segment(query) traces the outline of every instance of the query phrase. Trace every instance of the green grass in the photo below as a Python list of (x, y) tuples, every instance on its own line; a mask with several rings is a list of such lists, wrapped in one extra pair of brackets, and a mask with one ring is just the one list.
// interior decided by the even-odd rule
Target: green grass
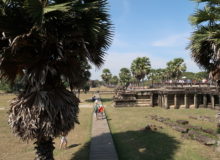
[[(181, 134), (173, 130), (169, 127), (159, 122), (150, 119), (150, 115), (158, 115), (164, 117), (168, 117), (172, 120), (183, 119), (189, 120), (189, 123), (193, 125), (201, 126), (205, 128), (209, 128), (216, 129), (216, 124), (209, 122), (205, 122), (197, 120), (192, 120), (187, 117), (192, 116), (201, 115), (214, 116), (217, 112), (213, 110), (205, 109), (185, 109), (173, 110), (175, 109), (166, 110), (158, 107), (154, 108), (140, 107), (116, 108), (110, 107), (106, 107), (106, 112), (108, 117), (108, 121), (119, 156), (120, 160), (143, 160), (147, 159), (152, 160), (215, 160), (220, 159), (220, 154), (215, 153), (213, 148), (205, 146), (193, 140), (187, 140), (181, 137)], [(164, 128), (154, 132), (148, 132), (143, 130), (144, 127), (149, 124), (155, 124)]]
[[(55, 145), (56, 149), (54, 151), (54, 156), (56, 160), (88, 160), (89, 158), (89, 145), (91, 137), (91, 131), (92, 109), (90, 108), (81, 108), (80, 111), (79, 117), (80, 125), (76, 125), (75, 129), (70, 132), (67, 137), (68, 139), (68, 146), (72, 146), (69, 149), (65, 150), (60, 150), (59, 147), (60, 139), (58, 138), (55, 139)], [(8, 125), (8, 117), (7, 110), (0, 110), (0, 139), (1, 137), (0, 144), (0, 160), (27, 160), (34, 159), (34, 149), (33, 142), (29, 142), (28, 144), (19, 140), (19, 138), (14, 136), (11, 132), (11, 130)], [(10, 100), (16, 96), (12, 94), (7, 94), (5, 95), (0, 95), (0, 106), (8, 108), (9, 103), (9, 99)]]

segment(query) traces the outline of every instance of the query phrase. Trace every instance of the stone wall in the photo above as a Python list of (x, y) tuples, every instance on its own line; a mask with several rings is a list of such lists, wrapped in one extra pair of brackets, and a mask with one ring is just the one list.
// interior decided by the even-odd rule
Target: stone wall
[(176, 87), (172, 88), (170, 87), (168, 88), (163, 88), (135, 90), (129, 91), (123, 90), (125, 91), (116, 92), (116, 94), (114, 98), (114, 102), (116, 107), (137, 106), (142, 106), (151, 107), (158, 106), (169, 109), (169, 108), (173, 108), (177, 109), (182, 108), (205, 108), (220, 109), (220, 95), (216, 88), (214, 87), (194, 87), (190, 88), (188, 87), (186, 88), (182, 87), (180, 88)]

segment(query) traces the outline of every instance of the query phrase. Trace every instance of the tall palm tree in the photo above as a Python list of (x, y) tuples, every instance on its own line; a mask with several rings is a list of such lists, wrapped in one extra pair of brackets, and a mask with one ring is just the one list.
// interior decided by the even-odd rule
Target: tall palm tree
[(195, 2), (202, 3), (201, 7), (198, 8), (192, 16), (190, 16), (190, 20), (191, 24), (195, 27), (195, 31), (192, 33), (189, 46), (187, 47), (191, 50), (191, 54), (195, 61), (196, 62), (203, 68), (209, 72), (212, 77), (216, 80), (220, 80), (220, 68), (219, 64), (220, 60), (220, 23), (219, 25), (220, 19), (220, 2), (217, 0), (194, 0)]
[(102, 75), (101, 76), (104, 82), (108, 85), (110, 80), (111, 80), (112, 76), (112, 75), (109, 69), (105, 68), (104, 70), (103, 68)]
[(181, 58), (177, 58), (173, 59), (174, 60), (168, 62), (167, 65), (167, 70), (166, 68), (168, 75), (169, 78), (177, 79), (181, 77), (182, 73), (186, 71), (186, 65), (184, 64), (184, 60)]
[(113, 76), (110, 80), (110, 83), (114, 85), (117, 85), (119, 81), (118, 77), (117, 76)]
[(81, 79), (81, 72), (85, 71), (81, 63), (89, 61), (98, 67), (102, 64), (106, 49), (109, 47), (111, 40), (111, 25), (107, 9), (107, 0), (12, 0), (0, 1), (0, 33), (2, 33), (0, 40), (0, 71), (1, 77), (7, 79), (12, 85), (17, 76), (21, 76), (25, 85), (25, 90), (17, 96), (11, 104), (9, 112), (9, 123), (14, 133), (24, 141), (35, 140), (36, 148), (36, 160), (53, 160), (53, 139), (65, 132), (69, 132), (78, 121), (78, 105), (79, 101), (73, 93), (67, 90), (64, 86), (64, 82), (68, 82), (71, 89), (77, 88)]
[(150, 72), (150, 70), (151, 66), (150, 61), (148, 57), (139, 57), (134, 60), (133, 61), (131, 65), (131, 71), (134, 76), (138, 81), (139, 82), (145, 78), (145, 76), (149, 74)]
[(131, 77), (132, 79), (131, 74), (131, 73), (129, 69), (127, 68), (121, 68), (120, 71), (119, 75), (120, 81), (120, 82), (123, 86), (123, 87), (127, 88), (131, 81)]

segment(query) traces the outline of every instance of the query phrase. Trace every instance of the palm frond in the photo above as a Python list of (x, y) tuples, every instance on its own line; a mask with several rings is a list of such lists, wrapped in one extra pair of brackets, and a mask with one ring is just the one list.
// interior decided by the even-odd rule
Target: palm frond
[(74, 128), (75, 123), (79, 123), (78, 120), (78, 114), (79, 110), (78, 106), (79, 100), (70, 92), (63, 88), (58, 88), (48, 91), (44, 90), (37, 92), (33, 92), (29, 94), (25, 95), (21, 95), (13, 100), (11, 107), (9, 111), (9, 123), (14, 133), (19, 136), (22, 140), (26, 140), (41, 139), (45, 137), (51, 137), (51, 138), (59, 136), (63, 132), (67, 132)]
[(44, 8), (44, 14), (51, 12), (58, 11), (66, 12), (70, 10), (71, 8), (71, 4), (74, 2), (65, 2), (67, 3), (63, 3), (54, 5), (49, 5)]
[(38, 24), (36, 25), (41, 25), (43, 21), (43, 18), (44, 6), (43, 2), (38, 0), (26, 0), (24, 6), (24, 7), (34, 23)]

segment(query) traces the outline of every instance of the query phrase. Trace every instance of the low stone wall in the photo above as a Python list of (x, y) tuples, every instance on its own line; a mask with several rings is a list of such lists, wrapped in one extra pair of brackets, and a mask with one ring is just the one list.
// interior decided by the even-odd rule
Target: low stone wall
[(144, 106), (148, 107), (159, 106), (167, 109), (172, 108), (178, 109), (181, 108), (205, 108), (220, 109), (220, 95), (216, 87), (194, 87), (190, 88), (188, 87), (184, 88), (172, 87), (174, 88), (168, 87), (170, 88), (163, 88), (134, 90), (120, 91), (115, 94), (114, 101), (116, 107), (127, 106)]

